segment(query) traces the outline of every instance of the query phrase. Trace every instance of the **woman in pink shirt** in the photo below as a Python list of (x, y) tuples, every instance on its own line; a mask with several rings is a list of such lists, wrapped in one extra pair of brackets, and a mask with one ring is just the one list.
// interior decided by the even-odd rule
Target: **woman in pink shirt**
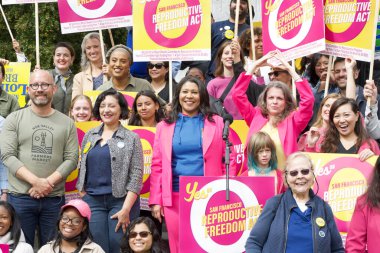
[[(307, 125), (312, 116), (313, 112), (314, 97), (311, 89), (307, 81), (302, 79), (283, 57), (279, 51), (272, 51), (255, 62), (252, 67), (246, 73), (242, 73), (236, 82), (232, 91), (234, 102), (247, 123), (250, 127), (247, 140), (256, 132), (261, 131), (268, 133), (274, 141), (276, 148), (276, 153), (278, 160), (278, 168), (284, 169), (285, 157), (298, 150), (297, 143), (297, 139), (301, 132)], [(245, 92), (248, 86), (253, 73), (261, 66), (268, 65), (267, 60), (274, 58), (281, 62), (281, 65), (277, 66), (283, 69), (289, 73), (295, 81), (296, 87), (300, 97), (298, 110), (294, 99), (288, 86), (280, 81), (274, 81), (270, 83), (259, 97), (258, 105), (254, 107), (249, 103)]]
[(374, 168), (373, 176), (366, 193), (358, 198), (351, 221), (346, 241), (346, 252), (349, 253), (365, 253), (363, 252), (372, 253), (379, 252), (379, 248), (378, 241), (380, 237), (380, 197), (379, 193), (380, 185), (380, 159), (378, 158)]

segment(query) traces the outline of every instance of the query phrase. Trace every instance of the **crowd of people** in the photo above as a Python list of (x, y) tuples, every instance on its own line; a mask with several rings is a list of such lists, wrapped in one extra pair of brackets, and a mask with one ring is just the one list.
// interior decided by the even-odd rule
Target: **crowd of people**
[[(16, 98), (0, 88), (0, 125), (1, 139), (0, 184), (1, 190), (0, 213), (0, 243), (8, 244), (12, 253), (33, 252), (33, 248), (39, 248), (39, 252), (126, 252), (168, 252), (161, 238), (162, 221), (167, 225), (170, 253), (180, 252), (179, 188), (181, 176), (222, 176), (227, 174), (225, 156), (226, 144), (223, 139), (223, 118), (244, 119), (249, 128), (244, 151), (246, 170), (238, 175), (234, 149), (231, 154), (228, 172), (230, 176), (266, 176), (275, 178), (276, 196), (268, 200), (246, 243), (246, 252), (357, 252), (376, 252), (376, 240), (380, 235), (376, 227), (380, 204), (380, 159), (376, 163), (368, 189), (365, 194), (358, 199), (344, 249), (330, 206), (310, 189), (316, 180), (312, 162), (305, 152), (357, 154), (361, 162), (380, 153), (379, 145), (380, 133), (378, 88), (374, 82), (356, 83), (360, 70), (353, 58), (338, 58), (333, 62), (328, 95), (324, 97), (328, 67), (328, 55), (315, 54), (303, 58), (299, 69), (289, 64), (278, 50), (262, 54), (262, 29), (254, 28), (254, 45), (252, 46), (249, 26), (246, 22), (249, 6), (247, 0), (240, 0), (240, 7), (230, 0), (230, 19), (213, 23), (211, 31), (212, 60), (207, 64), (203, 62), (181, 62), (181, 66), (187, 69), (186, 75), (177, 83), (169, 78), (170, 64), (165, 61), (152, 61), (140, 65), (143, 69), (133, 70), (133, 49), (121, 44), (112, 47), (102, 56), (99, 33), (87, 33), (81, 45), (81, 72), (73, 73), (71, 69), (75, 58), (74, 46), (66, 42), (57, 42), (53, 54), (54, 68), (47, 70), (36, 67), (31, 73), (26, 106), (20, 109)], [(156, 128), (151, 167), (149, 204), (151, 212), (140, 210), (140, 191), (142, 187), (144, 163), (142, 145), (138, 135), (124, 127), (123, 124)], [(81, 198), (65, 202), (65, 180), (77, 166), (79, 170), (76, 186)], [(75, 122), (93, 121), (101, 121), (99, 126), (87, 131), (79, 148)], [(240, 38), (226, 39), (226, 31), (234, 29), (236, 8), (240, 8), (238, 24)], [(121, 91), (137, 92), (133, 104), (128, 104)], [(27, 61), (17, 41), (13, 41), (18, 60)], [(9, 62), (0, 58), (0, 85), (5, 75), (4, 65)], [(99, 95), (94, 102), (84, 93), (98, 89)]]

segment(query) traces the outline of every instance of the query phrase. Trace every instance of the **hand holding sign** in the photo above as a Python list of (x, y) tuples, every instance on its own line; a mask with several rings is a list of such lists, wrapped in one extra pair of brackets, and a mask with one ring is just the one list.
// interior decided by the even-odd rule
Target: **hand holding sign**
[(234, 59), (234, 63), (237, 63), (241, 61), (240, 52), (241, 52), (240, 43), (239, 45), (238, 40), (236, 36), (232, 41), (230, 46), (233, 56)]
[(4, 65), (6, 65), (10, 62), (8, 60), (1, 58), (0, 59), (0, 63)]
[(370, 99), (370, 105), (375, 105), (377, 101), (377, 88), (373, 80), (366, 80), (366, 83), (364, 87), (363, 93), (366, 98), (367, 96), (367, 99)]

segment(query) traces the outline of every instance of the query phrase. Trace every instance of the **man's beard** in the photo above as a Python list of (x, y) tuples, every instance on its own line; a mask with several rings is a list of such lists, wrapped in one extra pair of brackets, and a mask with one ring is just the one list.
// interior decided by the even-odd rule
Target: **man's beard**
[[(248, 14), (248, 11), (246, 10), (241, 11), (240, 9), (239, 16), (239, 21), (241, 21), (245, 20)], [(230, 9), (230, 17), (235, 20), (235, 10)]]

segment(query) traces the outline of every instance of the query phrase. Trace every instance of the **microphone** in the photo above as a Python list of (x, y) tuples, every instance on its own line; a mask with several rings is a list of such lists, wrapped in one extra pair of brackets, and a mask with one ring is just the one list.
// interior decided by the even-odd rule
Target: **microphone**
[(223, 133), (222, 137), (224, 141), (225, 140), (228, 139), (229, 133), (229, 127), (231, 123), (232, 125), (233, 119), (232, 115), (228, 114), (224, 114), (223, 117), (224, 124)]

